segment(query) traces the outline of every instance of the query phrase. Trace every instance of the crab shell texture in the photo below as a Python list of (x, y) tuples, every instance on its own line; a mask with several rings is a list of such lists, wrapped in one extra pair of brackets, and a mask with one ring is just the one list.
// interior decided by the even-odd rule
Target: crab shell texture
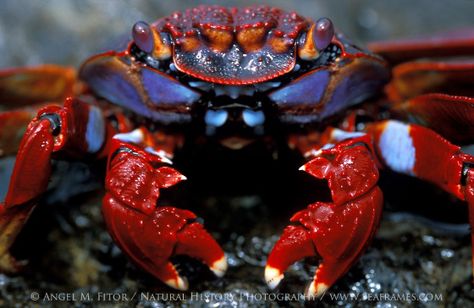
[(181, 12), (176, 12), (151, 24), (155, 38), (154, 50), (148, 53), (136, 53), (137, 45), (131, 40), (125, 50), (107, 52), (88, 59), (80, 69), (80, 76), (95, 93), (140, 115), (165, 124), (189, 122), (191, 118), (191, 107), (200, 100), (203, 92), (189, 87), (186, 82), (197, 81), (216, 86), (248, 88), (273, 82), (279, 87), (260, 87), (259, 91), (264, 93), (277, 108), (280, 121), (291, 123), (310, 123), (318, 122), (351, 105), (356, 104), (378, 93), (389, 78), (389, 70), (383, 59), (354, 45), (337, 32), (333, 37), (330, 45), (323, 50), (318, 50), (312, 35), (315, 23), (293, 12), (286, 12), (280, 9), (264, 6), (241, 8), (226, 8), (218, 6), (202, 6)]

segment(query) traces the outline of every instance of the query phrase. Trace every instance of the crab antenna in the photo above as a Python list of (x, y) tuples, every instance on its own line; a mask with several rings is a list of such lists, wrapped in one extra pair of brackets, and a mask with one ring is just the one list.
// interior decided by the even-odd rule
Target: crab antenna
[(299, 57), (304, 60), (312, 60), (316, 59), (319, 55), (320, 51), (324, 50), (331, 42), (334, 35), (334, 27), (332, 21), (328, 18), (321, 18), (315, 22), (317, 23), (313, 23), (307, 33), (305, 41), (299, 49), (298, 52)]
[(134, 41), (138, 48), (147, 53), (151, 55), (159, 60), (169, 59), (171, 55), (171, 50), (169, 45), (164, 42), (160, 34), (152, 27), (147, 23), (143, 21), (138, 21), (140, 22), (135, 23), (132, 29), (132, 36)]

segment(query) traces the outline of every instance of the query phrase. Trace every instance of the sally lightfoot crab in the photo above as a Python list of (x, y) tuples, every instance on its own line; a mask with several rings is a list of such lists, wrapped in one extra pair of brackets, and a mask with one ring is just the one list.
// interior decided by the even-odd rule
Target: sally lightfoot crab
[[(51, 160), (95, 160), (107, 158), (103, 215), (110, 233), (117, 244), (132, 261), (161, 281), (176, 289), (186, 290), (189, 286), (170, 261), (171, 256), (185, 254), (201, 260), (219, 277), (228, 269), (224, 252), (189, 210), (158, 205), (161, 191), (187, 179), (173, 163), (173, 157), (185, 143), (216, 143), (237, 151), (258, 140), (270, 143), (285, 142), (307, 160), (301, 169), (317, 179), (327, 181), (332, 201), (314, 203), (296, 213), (269, 255), (264, 275), (269, 287), (276, 288), (289, 264), (306, 257), (318, 256), (321, 261), (306, 292), (309, 297), (320, 296), (357, 261), (376, 231), (382, 211), (383, 197), (377, 184), (379, 169), (384, 168), (428, 181), (468, 203), (471, 226), (474, 222), (474, 157), (463, 152), (459, 146), (472, 144), (474, 137), (474, 63), (456, 58), (474, 55), (474, 35), (468, 33), (420, 40), (379, 43), (370, 46), (372, 52), (358, 47), (338, 32), (328, 18), (312, 21), (292, 12), (264, 6), (229, 9), (217, 6), (201, 6), (163, 18), (151, 24), (139, 22), (132, 27), (132, 38), (123, 49), (106, 52), (89, 58), (78, 71), (78, 80), (73, 69), (51, 65), (5, 70), (0, 73), (0, 100), (3, 111), (0, 115), (0, 155), (17, 155), (6, 198), (0, 208), (0, 270), (7, 272), (17, 271), (22, 266), (9, 253), (10, 247), (47, 187), (51, 171)], [(27, 128), (22, 138), (17, 133)]]

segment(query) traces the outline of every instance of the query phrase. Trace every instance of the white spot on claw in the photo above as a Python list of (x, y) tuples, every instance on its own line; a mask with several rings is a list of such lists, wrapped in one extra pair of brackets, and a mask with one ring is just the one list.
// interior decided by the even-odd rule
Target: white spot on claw
[(393, 170), (402, 173), (410, 175), (414, 175), (414, 169), (416, 157), (414, 152), (416, 152), (410, 132), (410, 126), (396, 121), (388, 121), (380, 137), (379, 146), (382, 156), (387, 165)]

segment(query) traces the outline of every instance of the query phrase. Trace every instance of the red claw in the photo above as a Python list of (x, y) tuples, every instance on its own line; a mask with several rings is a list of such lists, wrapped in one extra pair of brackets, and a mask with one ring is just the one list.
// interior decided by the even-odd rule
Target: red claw
[(274, 289), (284, 277), (283, 272), (293, 263), (304, 258), (317, 255), (317, 253), (309, 233), (304, 227), (291, 225), (286, 227), (282, 235), (272, 251), (267, 261), (267, 265), (265, 269), (265, 279), (270, 288)]
[(305, 294), (310, 298), (319, 297), (339, 278), (343, 275), (358, 258), (368, 244), (378, 225), (381, 213), (382, 203), (382, 193), (376, 185), (378, 177), (378, 172), (372, 157), (372, 153), (361, 143), (363, 137), (347, 142), (343, 142), (331, 149), (321, 151), (320, 156), (307, 163), (302, 169), (316, 177), (327, 179), (331, 190), (333, 199), (332, 203), (315, 202), (293, 216), (291, 220), (295, 225), (287, 227), (270, 254), (265, 271), (265, 278), (270, 288), (275, 288), (283, 277), (283, 273), (291, 264), (300, 259), (311, 256), (319, 256), (321, 260), (312, 281)]
[(138, 146), (128, 144), (117, 139), (112, 142), (112, 148), (117, 150), (117, 154), (113, 155), (109, 164), (110, 168), (106, 181), (107, 193), (104, 200), (103, 213), (109, 232), (121, 249), (140, 267), (173, 288), (181, 290), (187, 290), (188, 286), (187, 280), (180, 276), (169, 259), (176, 255), (187, 255), (200, 260), (204, 263), (218, 276), (223, 276), (227, 268), (227, 264), (224, 253), (218, 244), (206, 230), (196, 221), (196, 217), (192, 212), (172, 207), (158, 207), (157, 203), (161, 189), (170, 187), (185, 179), (183, 175), (170, 166), (161, 166), (167, 159), (145, 151)]
[(218, 276), (222, 276), (226, 272), (227, 265), (224, 254), (217, 242), (209, 235), (199, 223), (192, 221), (197, 217), (189, 211), (168, 207), (157, 208), (151, 215), (146, 215), (123, 205), (109, 195), (104, 201), (103, 212), (110, 233), (120, 247), (137, 265), (168, 285), (173, 288), (181, 290), (188, 290), (187, 280), (179, 275), (174, 266), (169, 260), (173, 255), (188, 255), (203, 261)]

